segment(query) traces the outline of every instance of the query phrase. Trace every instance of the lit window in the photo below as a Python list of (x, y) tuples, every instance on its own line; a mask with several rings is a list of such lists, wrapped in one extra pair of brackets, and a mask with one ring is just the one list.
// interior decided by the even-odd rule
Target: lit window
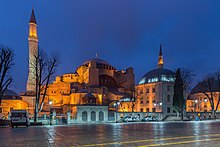
[(139, 84), (144, 84), (146, 82), (145, 78), (144, 78), (140, 80)]

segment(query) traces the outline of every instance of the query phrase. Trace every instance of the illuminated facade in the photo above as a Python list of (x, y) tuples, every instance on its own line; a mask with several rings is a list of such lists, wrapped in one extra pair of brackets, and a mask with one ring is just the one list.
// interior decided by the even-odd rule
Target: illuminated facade
[(28, 38), (29, 46), (29, 63), (28, 78), (26, 88), (27, 91), (35, 91), (35, 87), (34, 82), (35, 84), (35, 78), (36, 80), (34, 73), (34, 63), (35, 57), (38, 53), (38, 40), (37, 29), (37, 25), (34, 12), (34, 9), (32, 9), (32, 12), (29, 23), (29, 34)]
[(20, 96), (18, 94), (11, 90), (6, 90), (3, 95), (2, 102), (0, 106), (0, 119), (8, 118), (8, 115), (11, 110), (16, 109), (27, 109), (28, 107), (28, 103), (24, 102)]
[(138, 112), (162, 112), (166, 114), (173, 114), (174, 112), (172, 104), (173, 104), (174, 85), (175, 79), (175, 73), (172, 71), (168, 69), (163, 68), (164, 63), (163, 61), (162, 48), (160, 45), (160, 49), (158, 61), (158, 68), (151, 71), (145, 74), (141, 79), (139, 83), (136, 87), (137, 98), (136, 103), (136, 108)]
[[(187, 99), (186, 104), (186, 111), (189, 112), (210, 112), (212, 111), (210, 102), (209, 100), (202, 90), (204, 88), (202, 83), (200, 83), (194, 87), (191, 92)], [(214, 108), (216, 108), (220, 94), (220, 92), (218, 88), (218, 82), (216, 81), (213, 86), (212, 93), (214, 101)], [(207, 89), (205, 93), (209, 95), (209, 97), (211, 97), (211, 93), (209, 92), (208, 88), (205, 89)], [(220, 111), (220, 107), (218, 107), (217, 111)]]
[(52, 108), (62, 108), (64, 113), (68, 111), (75, 111), (71, 108), (76, 105), (82, 105), (91, 104), (90, 101), (91, 99), (93, 105), (103, 105), (108, 106), (112, 103), (119, 100), (124, 97), (131, 95), (132, 91), (135, 87), (133, 68), (129, 68), (125, 70), (118, 71), (115, 67), (111, 66), (108, 62), (99, 58), (96, 58), (85, 61), (81, 66), (78, 67), (74, 73), (70, 73), (59, 76), (57, 76), (54, 82), (49, 85), (48, 91), (47, 96), (48, 94), (48, 99), (45, 103), (45, 106), (50, 99), (53, 103)]

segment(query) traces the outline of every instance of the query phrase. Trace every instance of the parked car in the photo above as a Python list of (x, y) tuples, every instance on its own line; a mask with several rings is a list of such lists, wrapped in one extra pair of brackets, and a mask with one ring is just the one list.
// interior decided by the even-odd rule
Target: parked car
[(123, 122), (136, 122), (140, 120), (139, 117), (140, 116), (134, 116), (128, 115), (130, 116), (125, 116), (127, 117), (123, 118)]
[(29, 118), (28, 113), (26, 110), (12, 110), (11, 113), (11, 127), (14, 128), (14, 126), (26, 126), (26, 127), (30, 126)]
[(142, 119), (142, 121), (159, 121), (157, 117), (158, 116), (154, 116), (150, 115), (151, 116), (147, 116)]

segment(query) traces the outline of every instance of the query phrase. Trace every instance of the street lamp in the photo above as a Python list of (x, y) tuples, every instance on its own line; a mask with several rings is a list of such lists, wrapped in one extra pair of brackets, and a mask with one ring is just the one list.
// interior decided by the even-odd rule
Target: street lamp
[(207, 102), (209, 100), (206, 98), (205, 97), (204, 102)]
[(50, 111), (49, 116), (50, 125), (52, 125), (52, 121), (51, 123), (52, 119), (51, 110), (51, 105), (53, 104), (52, 100), (49, 100), (49, 113)]
[(195, 100), (195, 103), (198, 103), (198, 100)]
[(112, 106), (116, 107), (116, 123), (118, 121), (117, 118), (118, 120), (117, 114), (120, 103), (119, 101), (112, 104), (114, 105)]

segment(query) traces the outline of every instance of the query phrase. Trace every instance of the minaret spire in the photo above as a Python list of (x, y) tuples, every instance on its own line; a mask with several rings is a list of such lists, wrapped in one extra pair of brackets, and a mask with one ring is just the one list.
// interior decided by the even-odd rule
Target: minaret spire
[(163, 58), (162, 49), (162, 45), (160, 43), (160, 48), (158, 60), (158, 68), (163, 68), (163, 63), (164, 65)]
[(34, 8), (32, 8), (32, 11), (29, 23), (32, 23), (37, 24), (36, 21), (34, 10)]

